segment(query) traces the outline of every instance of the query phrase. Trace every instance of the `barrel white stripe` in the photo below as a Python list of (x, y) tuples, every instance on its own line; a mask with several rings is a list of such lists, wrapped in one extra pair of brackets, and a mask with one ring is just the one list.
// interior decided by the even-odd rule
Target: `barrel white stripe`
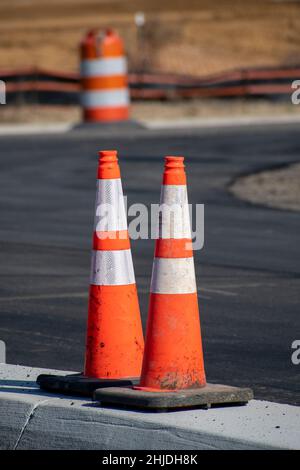
[(81, 105), (87, 108), (100, 107), (112, 106), (110, 107), (123, 106), (129, 106), (129, 93), (127, 88), (120, 88), (118, 89), (113, 89), (102, 91), (83, 91), (81, 94)]
[(131, 250), (117, 250), (113, 251), (92, 251), (92, 262), (90, 283), (94, 285), (127, 285), (135, 283), (135, 279), (131, 254)]
[(189, 211), (187, 192), (186, 186), (180, 185), (163, 185), (161, 189), (159, 227), (159, 237), (166, 239), (173, 238), (178, 239), (191, 237), (191, 231)]
[(114, 231), (127, 230), (127, 221), (123, 195), (122, 184), (120, 179), (97, 179), (97, 185), (95, 209), (94, 230), (97, 231)]
[(110, 58), (90, 59), (82, 60), (80, 70), (82, 77), (99, 77), (117, 75), (123, 75), (127, 74), (127, 62), (125, 57), (120, 57), (116, 58)]
[(151, 286), (150, 290), (152, 293), (167, 294), (185, 294), (197, 292), (195, 276), (194, 263), (193, 257), (189, 258), (155, 258), (154, 260), (152, 272)]

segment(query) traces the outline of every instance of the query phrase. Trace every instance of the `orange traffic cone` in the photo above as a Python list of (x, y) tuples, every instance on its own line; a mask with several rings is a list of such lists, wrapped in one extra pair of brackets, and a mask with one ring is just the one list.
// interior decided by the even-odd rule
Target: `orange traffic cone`
[(100, 151), (99, 158), (96, 203), (96, 211), (94, 227), (92, 260), (87, 329), (86, 352), (84, 374), (79, 374), (64, 376), (52, 376), (43, 374), (38, 377), (38, 383), (42, 388), (57, 392), (77, 393), (83, 395), (91, 395), (95, 389), (106, 386), (127, 385), (138, 383), (141, 369), (144, 345), (143, 335), (129, 239), (120, 173), (116, 151)]
[(131, 388), (104, 389), (95, 391), (95, 398), (104, 403), (115, 403), (146, 408), (175, 408), (195, 406), (206, 406), (223, 403), (246, 403), (252, 396), (250, 389), (242, 389), (220, 385), (206, 384), (202, 348), (196, 283), (195, 277), (188, 203), (183, 157), (166, 157), (166, 162), (161, 195), (159, 237), (156, 242), (155, 255), (152, 274), (148, 322), (143, 365), (140, 384)]
[(138, 377), (140, 374), (144, 344), (136, 286), (130, 247), (120, 174), (116, 151), (104, 151), (100, 153), (98, 176), (98, 186), (96, 203), (98, 214), (95, 219), (94, 238), (88, 320), (85, 371), (85, 376), (107, 379), (120, 379)]
[(159, 231), (159, 237), (156, 241), (155, 255), (152, 274), (147, 332), (147, 338), (140, 385), (140, 389), (171, 390), (202, 387), (206, 385), (201, 338), (197, 292), (194, 267), (186, 183), (186, 178), (184, 170), (183, 157), (166, 157), (166, 162), (161, 195), (161, 213)]

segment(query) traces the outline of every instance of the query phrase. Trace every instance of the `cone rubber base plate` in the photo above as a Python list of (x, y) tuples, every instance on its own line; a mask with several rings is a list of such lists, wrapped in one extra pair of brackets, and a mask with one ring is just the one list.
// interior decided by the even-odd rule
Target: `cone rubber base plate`
[(172, 392), (152, 392), (136, 390), (129, 387), (97, 389), (94, 394), (94, 399), (104, 405), (114, 405), (137, 408), (161, 410), (199, 407), (209, 408), (214, 405), (218, 406), (225, 405), (243, 405), (253, 398), (253, 393), (251, 389), (247, 388), (240, 388), (216, 384), (207, 384), (204, 388), (183, 390)]
[(54, 375), (42, 374), (37, 377), (37, 383), (40, 387), (42, 389), (55, 393), (59, 393), (71, 395), (76, 395), (92, 397), (95, 390), (104, 387), (123, 387), (137, 385), (139, 381), (139, 378), (118, 379), (99, 379), (86, 377), (82, 374), (72, 374), (64, 376)]

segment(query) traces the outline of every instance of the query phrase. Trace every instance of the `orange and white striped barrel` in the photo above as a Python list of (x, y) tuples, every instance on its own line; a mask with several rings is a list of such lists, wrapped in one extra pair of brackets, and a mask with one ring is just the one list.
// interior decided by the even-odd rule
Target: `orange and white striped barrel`
[(152, 391), (166, 391), (202, 387), (206, 385), (203, 357), (197, 294), (191, 236), (186, 180), (184, 168), (183, 157), (172, 157), (165, 158), (165, 167), (160, 204), (161, 208), (159, 228), (159, 237), (156, 242), (150, 292), (150, 299), (143, 365), (140, 383), (137, 389)]
[(96, 203), (96, 211), (94, 227), (88, 318), (85, 369), (85, 376), (109, 379), (135, 378), (140, 376), (144, 344), (138, 299), (128, 233), (127, 224), (120, 173), (116, 151), (101, 151), (99, 157)]
[(125, 55), (123, 42), (119, 36), (113, 30), (108, 30), (102, 33), (92, 30), (86, 36), (81, 44), (81, 65), (80, 69), (81, 81), (81, 103), (83, 110), (83, 115), (84, 121), (93, 122), (99, 122), (122, 121), (129, 119), (129, 108), (130, 102), (128, 85), (127, 62)]

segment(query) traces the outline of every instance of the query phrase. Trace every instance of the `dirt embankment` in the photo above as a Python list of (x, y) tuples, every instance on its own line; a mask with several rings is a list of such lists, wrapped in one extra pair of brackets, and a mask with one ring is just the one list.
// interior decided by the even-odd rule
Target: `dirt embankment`
[(255, 174), (239, 178), (231, 187), (230, 191), (238, 197), (242, 199), (253, 203), (266, 205), (274, 208), (291, 210), (296, 211), (300, 211), (300, 162), (287, 167), (275, 170), (265, 171)]
[[(65, 71), (77, 70), (78, 64), (78, 43), (87, 29), (98, 26), (102, 28), (109, 26), (117, 29), (125, 40), (131, 69), (143, 68), (157, 71), (204, 75), (235, 68), (265, 65), (291, 64), (299, 62), (300, 38), (300, 3), (295, 1), (253, 0), (246, 2), (242, 0), (157, 0), (50, 0), (1, 0), (0, 7), (1, 26), (0, 35), (0, 68), (10, 68), (36, 66)], [(133, 15), (140, 11), (145, 12), (146, 22), (141, 34), (138, 34)]]

